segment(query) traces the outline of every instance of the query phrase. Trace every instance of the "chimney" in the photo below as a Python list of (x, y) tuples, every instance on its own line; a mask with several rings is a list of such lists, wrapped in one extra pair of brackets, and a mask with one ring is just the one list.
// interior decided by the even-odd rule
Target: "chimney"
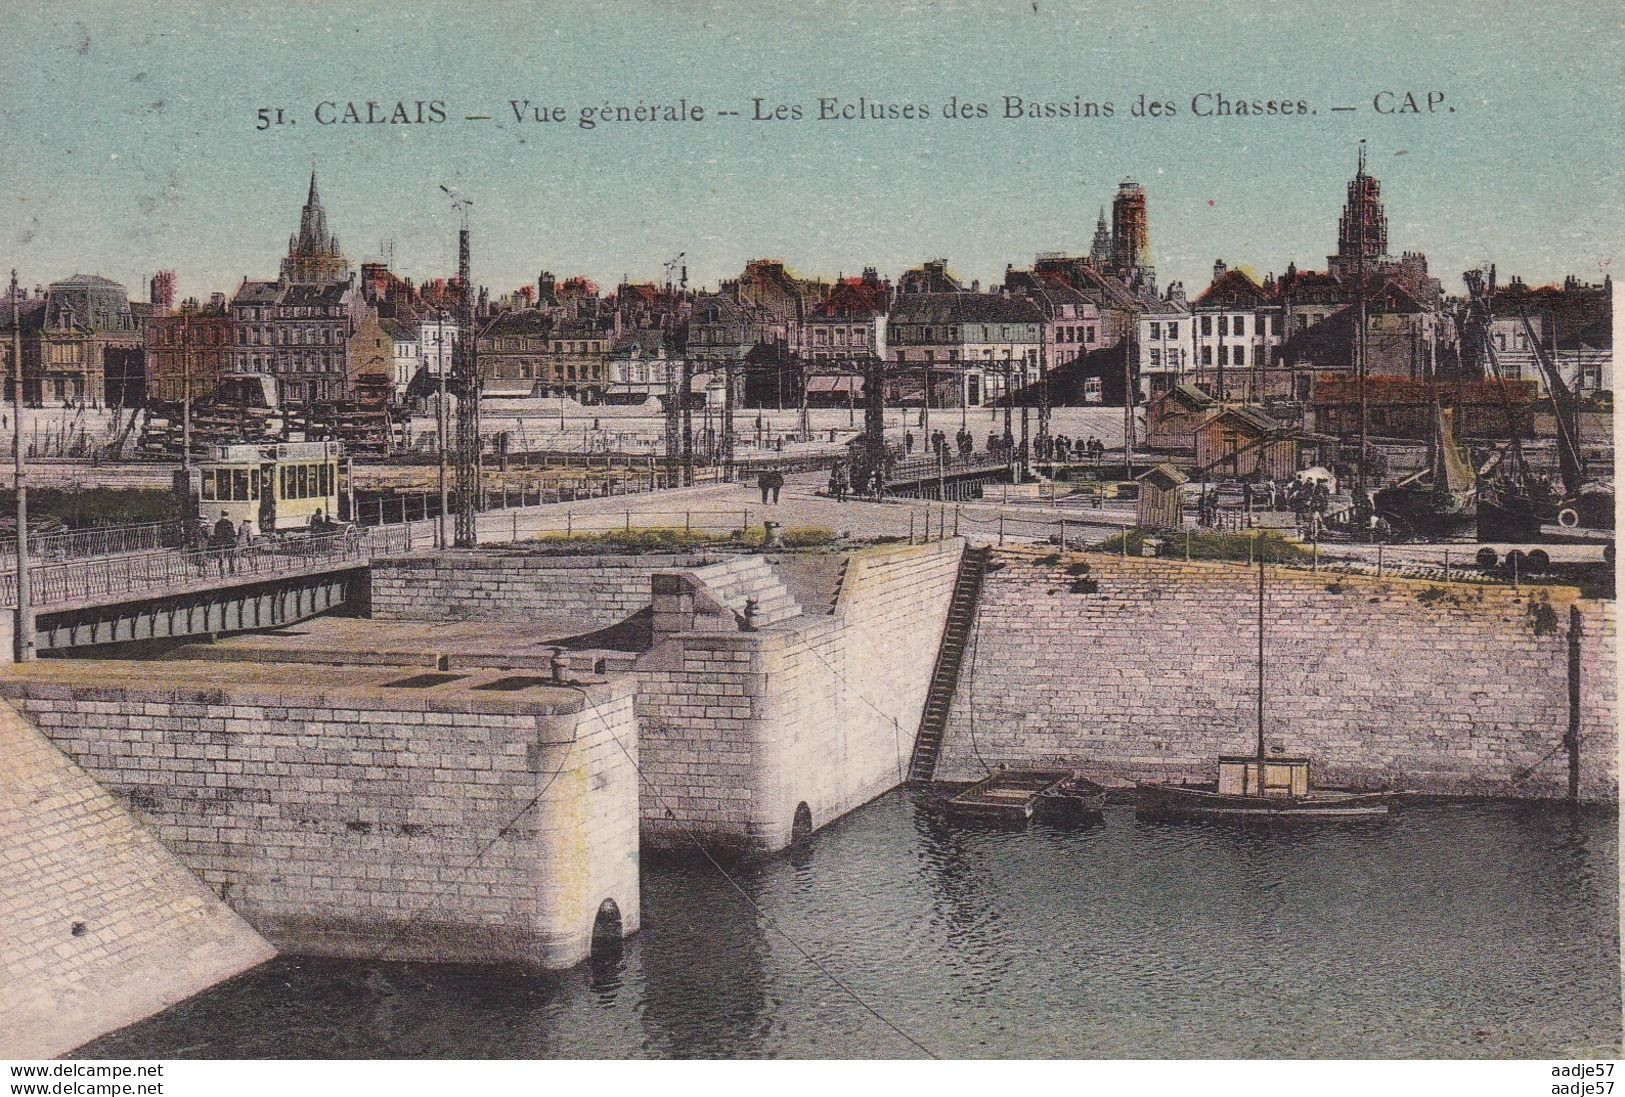
[(1217, 281), (1229, 271), (1227, 265), (1223, 259), (1216, 259), (1213, 265), (1213, 280)]

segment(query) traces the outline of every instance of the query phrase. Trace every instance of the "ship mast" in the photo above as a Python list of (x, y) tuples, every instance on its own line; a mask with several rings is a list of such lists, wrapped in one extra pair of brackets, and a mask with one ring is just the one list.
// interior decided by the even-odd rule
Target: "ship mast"
[(1356, 482), (1362, 494), (1367, 492), (1367, 473), (1369, 442), (1369, 424), (1367, 382), (1366, 220), (1367, 190), (1365, 171), (1366, 163), (1365, 139), (1361, 139), (1359, 146), (1357, 180), (1357, 246), (1358, 258), (1357, 307), (1358, 331), (1355, 346), (1360, 417), (1360, 442)]

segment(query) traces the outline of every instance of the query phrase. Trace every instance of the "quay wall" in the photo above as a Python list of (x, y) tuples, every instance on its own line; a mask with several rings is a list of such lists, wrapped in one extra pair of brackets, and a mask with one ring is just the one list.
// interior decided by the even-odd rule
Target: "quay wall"
[(489, 549), (441, 552), (419, 556), (374, 561), (370, 569), (368, 615), (384, 620), (526, 620), (544, 618), (578, 620), (591, 627), (608, 627), (631, 616), (650, 604), (650, 578), (655, 572), (704, 566), (717, 558), (698, 554), (654, 554), (638, 556), (559, 556)]
[[(1580, 598), (1574, 588), (1497, 586), (1339, 575), (1270, 567), (1266, 581), (1265, 738), (1271, 749), (1310, 757), (1316, 783), (1493, 797), (1550, 798), (1567, 794), (1569, 606), (1581, 609), (1581, 796), (1588, 801), (1618, 802), (1614, 603)], [(1059, 764), (1128, 779), (1213, 780), (1217, 755), (1255, 750), (1257, 570), (1245, 566), (1008, 549), (995, 552), (958, 681), (936, 776), (943, 780), (974, 780), (998, 764)]]
[(692, 851), (691, 834), (713, 848), (739, 855), (776, 851), (790, 845), (797, 808), (806, 804), (812, 828), (819, 829), (904, 781), (965, 544), (957, 539), (919, 546), (895, 545), (859, 551), (848, 557), (832, 613), (799, 616), (752, 633), (733, 630), (677, 633), (659, 644), (639, 662), (637, 708), (642, 731), (640, 758), (647, 784), (642, 801), (643, 841), (648, 848)]
[(120, 803), (7, 703), (0, 702), (0, 753), (7, 769), (0, 783), (0, 1031), (0, 1059), (37, 1059), (61, 1055), (104, 1033), (131, 1024), (272, 957), (275, 951), (196, 877)]
[[(122, 685), (93, 685), (110, 664), (81, 664), (80, 676), (13, 670), (0, 687), (58, 747), (139, 815), (175, 856), (279, 949), (305, 954), (457, 962), (513, 962), (547, 968), (570, 967), (588, 957), (595, 917), (606, 898), (618, 905), (624, 935), (638, 927), (637, 730), (629, 678), (525, 701), (510, 693), (431, 699), (425, 690), (324, 688), (297, 677), (282, 685), (141, 685), (136, 663), (123, 667)], [(252, 668), (221, 663), (218, 681), (252, 680)], [(400, 671), (372, 672), (380, 684)]]

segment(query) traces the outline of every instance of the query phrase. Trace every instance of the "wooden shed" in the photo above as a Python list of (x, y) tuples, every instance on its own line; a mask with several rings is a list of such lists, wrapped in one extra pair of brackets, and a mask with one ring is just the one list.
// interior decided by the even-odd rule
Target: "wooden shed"
[(1143, 529), (1177, 530), (1183, 527), (1182, 488), (1189, 478), (1169, 463), (1163, 462), (1136, 477), (1140, 486), (1138, 502), (1137, 525)]
[(1290, 479), (1300, 467), (1295, 429), (1273, 419), (1261, 409), (1248, 406), (1230, 406), (1212, 415), (1196, 433), (1196, 466), (1210, 478), (1249, 478), (1260, 475), (1277, 482)]

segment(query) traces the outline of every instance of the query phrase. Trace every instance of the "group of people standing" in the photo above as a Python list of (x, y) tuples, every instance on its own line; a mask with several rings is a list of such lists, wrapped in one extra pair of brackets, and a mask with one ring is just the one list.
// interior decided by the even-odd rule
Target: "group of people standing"
[(1083, 442), (1064, 435), (1040, 435), (1035, 443), (1035, 451), (1039, 461), (1064, 463), (1070, 461), (1087, 460), (1098, 464), (1105, 451), (1105, 445), (1093, 435)]
[(862, 483), (855, 484), (851, 482), (846, 462), (838, 460), (832, 467), (828, 483), (829, 494), (839, 502), (844, 502), (850, 493), (861, 494), (877, 500), (883, 497), (885, 485), (885, 477), (882, 469), (878, 467), (872, 470)]
[[(950, 443), (946, 432), (939, 430), (933, 431), (929, 437), (929, 452), (941, 459), (957, 455), (962, 458), (969, 457), (974, 451), (974, 438), (968, 430), (962, 429), (955, 433), (950, 453)], [(905, 455), (911, 455), (915, 449), (916, 439), (912, 431), (906, 431), (904, 437), (904, 447)]]

